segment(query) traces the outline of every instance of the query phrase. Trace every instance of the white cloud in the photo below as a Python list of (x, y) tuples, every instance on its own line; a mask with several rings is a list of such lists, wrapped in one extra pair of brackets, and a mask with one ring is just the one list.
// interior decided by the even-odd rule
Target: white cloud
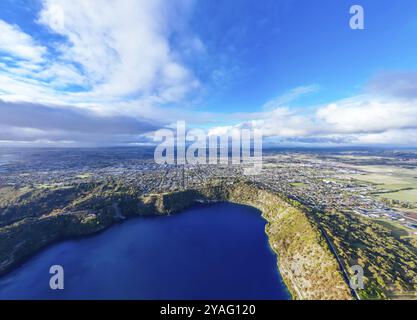
[(307, 94), (316, 92), (319, 90), (319, 86), (314, 84), (315, 85), (301, 86), (293, 89), (277, 98), (271, 100), (264, 104), (263, 109), (266, 110), (272, 110), (277, 108), (284, 107), (288, 106), (288, 104)]
[[(88, 1), (42, 0), (42, 5), (37, 21), (40, 27), (46, 27), (50, 33), (62, 36), (62, 40), (46, 43), (42, 46), (28, 34), (22, 32), (18, 27), (0, 21), (0, 50), (4, 53), (0, 62), (0, 98), (10, 102), (24, 101), (60, 105), (71, 105), (90, 109), (108, 114), (132, 114), (140, 116), (152, 106), (157, 110), (161, 105), (179, 102), (200, 85), (198, 80), (181, 60), (181, 52), (176, 51), (176, 44), (172, 43), (173, 36), (180, 41), (181, 48), (189, 40), (190, 50), (197, 54), (202, 52), (204, 47), (198, 37), (187, 31), (183, 37), (174, 33), (185, 31), (187, 18), (191, 4), (191, 0), (183, 0), (168, 2), (160, 0)], [(177, 30), (177, 20), (182, 20), (180, 30)]]
[(108, 98), (123, 97), (132, 95), (137, 97), (153, 95), (159, 99), (161, 103), (175, 101), (182, 98), (188, 91), (198, 86), (198, 82), (187, 68), (181, 62), (170, 44), (169, 38), (175, 30), (175, 22), (170, 15), (170, 9), (185, 10), (188, 3), (184, 1), (168, 2), (158, 0), (148, 1), (127, 0), (123, 1), (104, 0), (99, 2), (78, 0), (71, 1), (61, 0), (44, 0), (39, 22), (48, 27), (53, 32), (66, 37), (68, 42), (59, 48), (65, 60), (79, 64), (93, 89), (85, 98)]
[(278, 97), (268, 101), (260, 108), (264, 111), (251, 113), (240, 113), (229, 115), (229, 118), (242, 119), (242, 123), (236, 125), (218, 126), (210, 129), (209, 134), (215, 135), (224, 134), (230, 134), (232, 129), (244, 127), (250, 127), (262, 130), (264, 136), (269, 137), (291, 137), (304, 136), (312, 133), (314, 129), (313, 119), (298, 110), (289, 107), (290, 103), (307, 94), (317, 92), (320, 87), (317, 85), (311, 85), (307, 86), (300, 86), (289, 91)]
[(358, 144), (373, 145), (382, 145), (405, 146), (417, 146), (417, 129), (407, 129), (399, 130), (393, 129), (395, 130), (389, 130), (379, 133), (373, 133), (360, 135), (356, 137), (356, 141)]
[[(62, 36), (62, 40), (51, 47), (51, 43), (43, 44), (16, 26), (0, 20), (0, 98), (6, 102), (28, 102), (39, 103), (26, 108), (25, 115), (33, 115), (31, 108), (54, 107), (44, 112), (45, 116), (59, 115), (55, 122), (64, 115), (53, 110), (58, 107), (69, 110), (74, 117), (64, 116), (68, 123), (81, 116), (72, 107), (87, 109), (94, 116), (85, 116), (85, 122), (96, 124), (95, 130), (99, 131), (100, 125), (116, 125), (102, 120), (110, 115), (120, 117), (128, 115), (145, 128), (154, 128), (144, 125), (150, 118), (155, 123), (165, 123), (181, 119), (191, 122), (224, 121), (227, 125), (210, 128), (210, 134), (224, 134), (236, 128), (251, 126), (262, 130), (265, 136), (291, 141), (298, 141), (370, 144), (400, 144), (417, 145), (417, 97), (415, 72), (386, 74), (375, 78), (370, 82), (366, 93), (313, 108), (315, 112), (306, 113), (306, 108), (295, 108), (291, 107), (300, 97), (320, 90), (318, 85), (301, 86), (265, 103), (258, 112), (215, 115), (201, 112), (164, 108), (164, 104), (179, 102), (200, 86), (198, 79), (182, 60), (183, 55), (191, 57), (195, 54), (207, 54), (204, 43), (189, 30), (184, 30), (192, 0), (163, 1), (159, 0), (90, 1), (80, 0), (42, 0), (42, 7), (37, 22), (54, 34)], [(0, 132), (0, 140), (5, 139), (9, 130), (11, 139), (30, 140), (30, 136), (39, 139), (68, 141), (82, 139), (89, 135), (94, 141), (101, 139), (92, 132), (73, 133), (78, 130), (75, 126), (70, 126), (62, 132), (43, 123), (36, 125), (32, 117), (23, 117), (28, 121), (23, 124), (16, 117), (5, 124), (6, 114), (11, 114), (11, 109), (3, 115), (3, 123)], [(114, 135), (115, 141), (129, 140), (134, 134), (137, 125), (135, 121), (128, 133), (119, 128)], [(213, 72), (214, 78), (222, 79), (226, 76), (219, 70)], [(75, 87), (85, 88), (78, 92), (66, 89)], [(97, 116), (103, 121), (98, 124), (92, 120)]]
[(33, 40), (31, 36), (23, 32), (18, 26), (9, 24), (1, 19), (0, 22), (0, 51), (5, 52), (13, 56), (13, 57), (37, 62), (41, 62), (43, 60), (43, 56), (48, 50), (43, 46), (39, 45)]
[(339, 101), (321, 108), (317, 112), (317, 119), (325, 125), (328, 130), (340, 133), (356, 133), (379, 132), (395, 129), (399, 129), (413, 127), (417, 127), (417, 104), (413, 101), (407, 101), (391, 99), (379, 99), (372, 97), (360, 97), (362, 96)]
[[(327, 105), (317, 106), (315, 113), (306, 113), (304, 109), (285, 107), (280, 106), (274, 109), (266, 108), (265, 112), (245, 114), (246, 120), (236, 125), (222, 126), (211, 129), (212, 134), (228, 134), (233, 128), (250, 127), (262, 130), (264, 136), (270, 141), (276, 141), (296, 143), (300, 142), (312, 144), (316, 143), (325, 144), (383, 144), (417, 146), (417, 101), (413, 99), (407, 99), (391, 97), (381, 97), (362, 95), (340, 100)], [(265, 105), (272, 105), (270, 102)], [(279, 98), (272, 101), (281, 100)]]

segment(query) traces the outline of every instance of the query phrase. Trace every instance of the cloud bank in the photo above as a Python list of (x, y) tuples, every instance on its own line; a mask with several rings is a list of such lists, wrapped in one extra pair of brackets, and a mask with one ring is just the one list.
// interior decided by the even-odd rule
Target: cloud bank
[(92, 104), (100, 104), (101, 108), (115, 108), (111, 104), (128, 101), (143, 103), (170, 103), (179, 101), (192, 90), (198, 88), (199, 82), (190, 70), (181, 62), (181, 53), (175, 51), (171, 38), (176, 32), (180, 32), (177, 21), (185, 21), (189, 11), (190, 1), (183, 0), (168, 2), (160, 0), (146, 1), (128, 0), (122, 1), (42, 0), (42, 8), (38, 14), (37, 23), (61, 40), (43, 46), (17, 26), (0, 20), (0, 51), (7, 55), (1, 62), (0, 67), (2, 71), (0, 82), (3, 100), (12, 101), (35, 101), (40, 103), (75, 104), (87, 107)]
[(156, 130), (163, 125), (154, 120), (124, 116), (107, 116), (98, 114), (93, 111), (71, 107), (47, 106), (39, 104), (5, 102), (0, 100), (0, 142), (12, 141), (21, 144), (35, 143), (40, 145), (57, 144), (61, 143), (65, 145), (76, 145), (83, 141), (85, 145), (100, 145), (129, 144), (147, 141), (142, 134)]
[[(300, 109), (290, 107), (292, 100), (303, 94), (313, 92), (307, 88), (315, 88), (311, 86), (297, 88), (282, 96), (283, 98), (274, 99), (266, 103), (267, 108), (262, 112), (245, 115), (246, 120), (234, 126), (218, 127), (212, 128), (210, 132), (214, 134), (227, 132), (233, 128), (250, 127), (262, 130), (264, 135), (268, 140), (286, 144), (354, 145), (384, 145), (417, 146), (417, 92), (414, 88), (415, 84), (414, 79), (415, 75), (410, 73), (405, 78), (403, 74), (391, 74), (388, 81), (385, 75), (373, 79), (367, 86), (367, 90), (363, 94), (340, 100), (313, 108), (314, 111), (307, 113)], [(390, 85), (385, 85), (386, 80)]]
[[(254, 108), (259, 111), (251, 113), (210, 113), (188, 108), (190, 98), (204, 87), (195, 71), (186, 61), (186, 57), (208, 54), (204, 43), (191, 29), (187, 22), (192, 12), (193, 0), (166, 1), (160, 0), (89, 1), (79, 0), (40, 0), (40, 9), (34, 18), (36, 25), (52, 37), (46, 39), (38, 37), (17, 25), (0, 19), (0, 143), (57, 143), (79, 145), (127, 144), (145, 141), (150, 132), (178, 120), (186, 120), (189, 126), (213, 124), (209, 129), (210, 134), (226, 133), (234, 128), (251, 126), (262, 130), (268, 141), (287, 144), (322, 144), (326, 145), (379, 144), (417, 146), (417, 72), (390, 72), (374, 76), (359, 94), (320, 105), (300, 108), (294, 106), (298, 98), (316, 94), (325, 89), (318, 84), (297, 87)], [(229, 126), (216, 126), (217, 120), (228, 120)]]
[(89, 143), (123, 143), (140, 139), (139, 135), (169, 122), (180, 111), (164, 107), (182, 102), (191, 93), (199, 88), (200, 84), (198, 79), (182, 60), (182, 56), (175, 41), (180, 41), (182, 46), (187, 46), (188, 55), (195, 54), (203, 50), (201, 41), (187, 29), (186, 21), (190, 13), (192, 2), (188, 0), (168, 1), (156, 0), (92, 1), (40, 0), (41, 8), (34, 18), (36, 24), (54, 39), (37, 39), (17, 26), (0, 19), (0, 142), (38, 142), (42, 143), (63, 142), (78, 144)]

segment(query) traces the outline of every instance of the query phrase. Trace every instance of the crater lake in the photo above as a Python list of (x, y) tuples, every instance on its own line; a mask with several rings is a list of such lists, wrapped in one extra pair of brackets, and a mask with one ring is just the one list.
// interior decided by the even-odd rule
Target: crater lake
[[(100, 233), (89, 237), (61, 242), (48, 247), (30, 259), (20, 267), (0, 278), (0, 299), (221, 299), (291, 299), (278, 271), (277, 258), (270, 248), (265, 230), (266, 221), (262, 217), (260, 211), (251, 207), (227, 203), (216, 203), (209, 205), (200, 205), (174, 215), (132, 218), (115, 225)], [(48, 271), (52, 265), (61, 265), (64, 270), (64, 290), (51, 290), (49, 286), (51, 275)]]

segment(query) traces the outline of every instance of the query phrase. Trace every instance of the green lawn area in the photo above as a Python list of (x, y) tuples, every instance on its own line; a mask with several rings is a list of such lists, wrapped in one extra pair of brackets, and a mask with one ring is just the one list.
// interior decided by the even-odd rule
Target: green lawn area
[(77, 174), (76, 178), (85, 179), (89, 178), (90, 176), (91, 178), (91, 173), (86, 173), (78, 175)]
[(397, 192), (389, 193), (384, 193), (379, 195), (380, 197), (385, 198), (392, 200), (398, 200), (402, 202), (406, 202), (415, 203), (417, 202), (417, 189), (413, 189), (411, 190), (402, 190)]
[(302, 188), (306, 186), (306, 184), (301, 182), (293, 182), (295, 183), (291, 183), (291, 186), (299, 188)]

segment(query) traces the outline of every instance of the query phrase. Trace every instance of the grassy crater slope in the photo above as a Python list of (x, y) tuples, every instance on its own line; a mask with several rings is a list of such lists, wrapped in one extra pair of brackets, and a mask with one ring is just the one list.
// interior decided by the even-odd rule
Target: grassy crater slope
[(362, 299), (416, 299), (417, 281), (417, 244), (414, 239), (398, 235), (396, 230), (392, 230), (383, 224), (379, 224), (372, 220), (350, 213), (341, 213), (336, 211), (331, 213), (310, 212), (326, 232), (331, 239), (347, 271), (351, 271), (349, 266), (358, 265), (363, 266), (364, 272), (364, 290), (359, 290), (358, 293)]
[[(0, 226), (0, 275), (5, 273), (45, 246), (62, 239), (90, 234), (103, 230), (119, 220), (132, 216), (159, 214), (164, 215), (182, 211), (197, 202), (218, 201), (227, 201), (254, 206), (260, 210), (268, 223), (266, 229), (271, 247), (279, 257), (278, 262), (281, 273), (293, 297), (297, 299), (351, 299), (350, 291), (342, 276), (339, 266), (317, 226), (304, 211), (278, 195), (247, 182), (239, 181), (233, 182), (218, 181), (209, 183), (196, 190), (190, 190), (164, 194), (140, 195), (128, 187), (120, 184), (94, 185), (76, 191), (76, 196), (66, 195), (65, 200), (59, 206), (43, 207), (42, 214), (31, 213), (28, 217), (21, 213), (19, 221), (12, 219), (9, 224)], [(37, 203), (41, 198), (33, 197), (30, 202), (26, 196), (23, 208), (28, 208), (29, 202)], [(20, 212), (18, 202), (9, 210)]]

